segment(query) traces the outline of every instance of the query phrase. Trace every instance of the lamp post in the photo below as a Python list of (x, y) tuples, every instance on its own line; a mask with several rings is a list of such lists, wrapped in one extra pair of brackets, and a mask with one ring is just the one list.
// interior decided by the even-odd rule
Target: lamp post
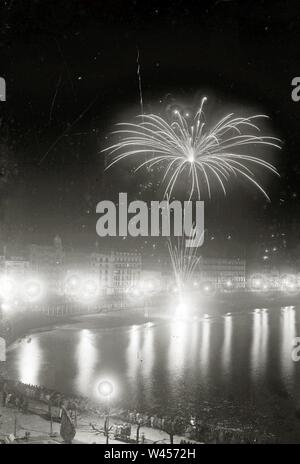
[(103, 397), (106, 401), (106, 405), (107, 413), (104, 422), (104, 434), (106, 437), (106, 444), (110, 443), (109, 442), (109, 430), (110, 432), (109, 423), (110, 416), (109, 401), (111, 396), (113, 392), (114, 388), (113, 383), (108, 380), (104, 380), (99, 383), (98, 387), (98, 391), (101, 397)]

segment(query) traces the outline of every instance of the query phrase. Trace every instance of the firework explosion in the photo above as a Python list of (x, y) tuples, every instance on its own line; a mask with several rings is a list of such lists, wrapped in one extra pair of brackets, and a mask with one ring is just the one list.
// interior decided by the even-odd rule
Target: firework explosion
[(230, 180), (232, 176), (240, 176), (255, 185), (265, 196), (269, 200), (267, 193), (257, 180), (251, 168), (255, 166), (272, 172), (278, 175), (277, 168), (257, 155), (240, 153), (245, 148), (247, 152), (262, 145), (272, 147), (280, 148), (280, 140), (274, 137), (260, 135), (260, 130), (256, 122), (260, 119), (269, 117), (265, 115), (256, 115), (249, 117), (238, 117), (231, 113), (226, 115), (214, 125), (210, 126), (206, 121), (204, 110), (204, 104), (208, 98), (204, 97), (198, 110), (192, 119), (186, 118), (177, 109), (173, 114), (173, 119), (170, 123), (156, 114), (144, 114), (137, 117), (142, 121), (136, 124), (130, 123), (122, 123), (118, 124), (121, 128), (115, 131), (122, 138), (119, 142), (103, 150), (109, 154), (110, 158), (107, 169), (124, 159), (134, 157), (139, 160), (135, 172), (145, 166), (151, 168), (155, 166), (162, 167), (162, 182), (166, 182), (165, 195), (170, 196), (182, 176), (187, 173), (190, 193), (190, 199), (195, 191), (199, 199), (204, 186), (210, 198), (213, 183), (217, 182), (226, 196), (226, 185)]

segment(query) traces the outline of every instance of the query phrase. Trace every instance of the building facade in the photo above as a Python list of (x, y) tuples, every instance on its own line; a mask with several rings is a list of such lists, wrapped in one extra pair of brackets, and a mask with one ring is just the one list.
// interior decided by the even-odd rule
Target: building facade
[(17, 257), (12, 256), (8, 259), (6, 259), (0, 260), (0, 265), (2, 273), (5, 275), (18, 278), (18, 277), (23, 278), (25, 277), (28, 272), (30, 268), (30, 263), (22, 257), (17, 256)]
[(96, 252), (92, 252), (89, 257), (90, 263), (90, 268), (93, 275), (98, 279), (101, 290), (106, 294), (113, 294), (113, 268), (112, 261), (110, 253), (108, 254)]
[(115, 252), (113, 251), (110, 256), (112, 267), (112, 276), (113, 292), (117, 294), (124, 293), (129, 289), (134, 287), (138, 285), (140, 281), (142, 264), (141, 254), (137, 253), (127, 252)]
[(60, 238), (56, 236), (52, 246), (31, 245), (29, 248), (29, 260), (31, 269), (46, 279), (50, 290), (59, 293), (63, 292), (63, 283), (72, 275), (80, 274), (92, 276), (96, 280), (103, 295), (107, 295), (125, 293), (127, 289), (135, 287), (138, 283), (141, 277), (141, 273), (142, 259), (139, 253), (115, 251), (101, 252), (97, 250), (89, 253), (84, 252), (64, 251)]
[(245, 260), (237, 259), (201, 258), (195, 271), (195, 281), (205, 285), (209, 285), (216, 289), (245, 288), (246, 284), (246, 264)]

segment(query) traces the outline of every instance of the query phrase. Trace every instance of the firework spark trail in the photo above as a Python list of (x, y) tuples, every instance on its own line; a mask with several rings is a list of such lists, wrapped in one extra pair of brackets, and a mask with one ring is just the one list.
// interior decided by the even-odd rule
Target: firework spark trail
[(49, 118), (49, 122), (48, 124), (50, 125), (52, 120), (52, 116), (56, 100), (58, 92), (62, 79), (62, 74), (60, 74), (57, 82), (55, 90), (51, 104), (50, 109)]
[(143, 101), (142, 88), (141, 75), (141, 71), (139, 57), (140, 57), (139, 48), (137, 48), (137, 57), (136, 61), (137, 65), (137, 72), (138, 80), (139, 94), (140, 100), (141, 114), (143, 117), (144, 112)]
[[(177, 244), (173, 243), (171, 238), (168, 239), (168, 249), (170, 257), (174, 275), (177, 288), (181, 292), (186, 284), (190, 282), (193, 276), (195, 270), (199, 262), (200, 258), (197, 254), (198, 244), (194, 247), (186, 247), (185, 240), (187, 239), (183, 236), (177, 239)], [(199, 245), (201, 242), (203, 237), (204, 231), (199, 238)], [(192, 238), (193, 235), (191, 231), (190, 237)]]
[[(113, 132), (121, 137), (120, 141), (103, 150), (111, 156), (107, 169), (124, 159), (131, 157), (139, 159), (135, 172), (145, 166), (151, 168), (155, 166), (163, 168), (162, 182), (166, 182), (165, 195), (171, 196), (178, 180), (187, 172), (190, 189), (190, 199), (195, 191), (199, 198), (204, 184), (208, 192), (209, 197), (211, 197), (212, 180), (216, 181), (226, 196), (226, 184), (232, 176), (240, 176), (252, 183), (270, 200), (262, 186), (256, 179), (251, 167), (254, 166), (265, 169), (279, 175), (275, 167), (260, 157), (252, 154), (244, 154), (239, 151), (244, 147), (248, 150), (258, 146), (281, 148), (279, 138), (257, 134), (261, 131), (256, 123), (257, 119), (268, 118), (268, 116), (259, 114), (249, 117), (237, 117), (232, 113), (228, 114), (212, 126), (207, 125), (203, 108), (207, 99), (204, 97), (199, 108), (191, 122), (187, 119), (176, 109), (173, 120), (169, 122), (156, 114), (140, 115), (141, 123), (120, 123), (121, 128)], [(143, 158), (145, 154), (151, 155), (148, 159)]]
[(49, 154), (55, 147), (65, 136), (69, 134), (71, 130), (83, 117), (90, 109), (94, 104), (96, 101), (98, 97), (98, 95), (97, 95), (80, 114), (76, 118), (76, 119), (71, 122), (66, 128), (54, 141), (50, 146), (48, 149), (41, 158), (40, 157), (39, 164), (40, 164), (44, 161)]

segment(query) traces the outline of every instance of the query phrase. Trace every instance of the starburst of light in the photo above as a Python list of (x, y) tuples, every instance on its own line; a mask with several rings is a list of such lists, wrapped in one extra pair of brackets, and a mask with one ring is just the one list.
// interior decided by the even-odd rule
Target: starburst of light
[(162, 182), (166, 183), (165, 194), (170, 196), (183, 175), (188, 174), (188, 183), (191, 197), (194, 192), (199, 196), (204, 186), (207, 190), (210, 198), (214, 181), (218, 184), (226, 195), (226, 185), (233, 176), (240, 176), (255, 185), (265, 196), (269, 200), (268, 196), (263, 187), (255, 177), (252, 167), (263, 168), (278, 175), (276, 168), (257, 154), (253, 154), (252, 150), (257, 151), (259, 146), (280, 148), (280, 139), (270, 136), (261, 135), (258, 121), (269, 116), (259, 114), (248, 117), (239, 117), (232, 113), (226, 115), (215, 124), (211, 125), (207, 122), (204, 112), (204, 104), (208, 98), (204, 97), (198, 110), (193, 117), (181, 114), (179, 110), (174, 111), (172, 120), (170, 122), (156, 114), (145, 114), (138, 116), (140, 123), (119, 123), (120, 128), (114, 132), (121, 138), (118, 142), (103, 150), (108, 153), (110, 157), (107, 169), (124, 159), (134, 157), (138, 163), (135, 172), (145, 166), (150, 169), (158, 165), (162, 170)]

